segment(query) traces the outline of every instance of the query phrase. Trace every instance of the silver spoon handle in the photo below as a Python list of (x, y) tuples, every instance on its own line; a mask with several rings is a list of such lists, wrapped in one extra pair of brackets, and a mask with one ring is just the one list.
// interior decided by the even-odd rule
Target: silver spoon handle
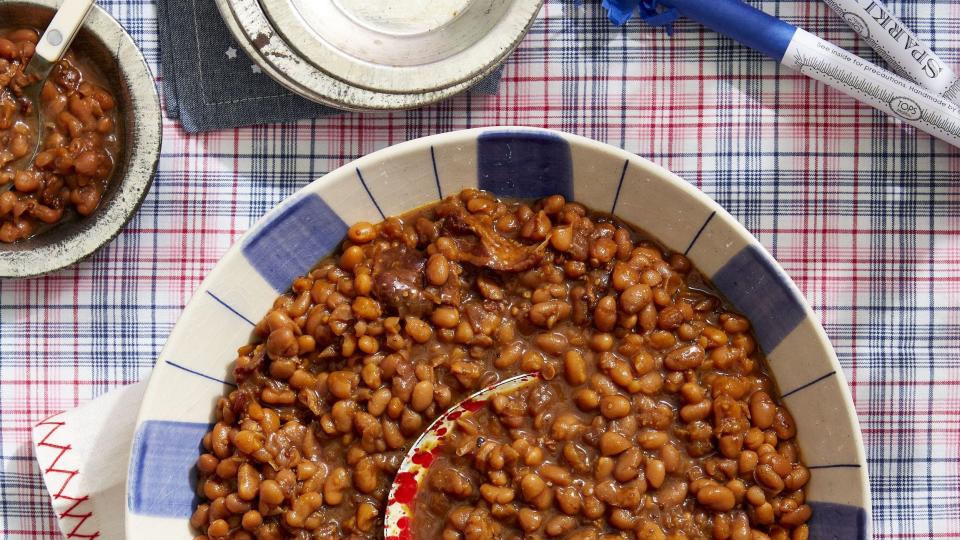
[(37, 74), (42, 81), (52, 68), (63, 56), (75, 37), (87, 15), (94, 4), (94, 0), (65, 0), (62, 4), (47, 27), (36, 46), (35, 52), (25, 71), (29, 74)]

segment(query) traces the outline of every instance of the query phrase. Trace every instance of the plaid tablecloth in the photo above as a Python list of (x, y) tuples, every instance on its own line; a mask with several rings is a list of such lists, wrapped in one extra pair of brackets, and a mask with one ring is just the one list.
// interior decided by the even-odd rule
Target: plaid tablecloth
[[(526, 40), (508, 62), (499, 96), (463, 97), (428, 109), (377, 115), (356, 115), (187, 136), (174, 121), (165, 122), (163, 154), (156, 181), (139, 214), (110, 246), (80, 265), (42, 279), (0, 282), (0, 536), (8, 538), (61, 537), (29, 445), (29, 427), (44, 417), (146, 376), (190, 294), (229, 246), (256, 219), (303, 184), (348, 161), (391, 144), (432, 133), (486, 125), (527, 125), (557, 128), (617, 145), (664, 165), (708, 193), (753, 231), (803, 290), (833, 342), (848, 379), (864, 433), (873, 491), (875, 535), (879, 538), (960, 538), (960, 151), (933, 140), (690, 23), (680, 23), (673, 38), (634, 21), (621, 30), (609, 26), (598, 5), (549, 0)], [(890, 0), (889, 5), (954, 67), (960, 66), (960, 0)], [(815, 0), (762, 1), (763, 8), (868, 58), (876, 57), (824, 4)], [(156, 71), (159, 56), (154, 3), (149, 0), (100, 0), (134, 36)]]

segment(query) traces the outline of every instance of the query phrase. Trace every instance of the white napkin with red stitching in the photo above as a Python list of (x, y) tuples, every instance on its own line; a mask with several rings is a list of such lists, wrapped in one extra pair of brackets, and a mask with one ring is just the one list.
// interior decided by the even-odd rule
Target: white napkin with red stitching
[(146, 385), (144, 381), (111, 391), (76, 408), (56, 414), (36, 424), (32, 431), (35, 454), (62, 531), (68, 539), (124, 540), (125, 487), (129, 455), (137, 413)]

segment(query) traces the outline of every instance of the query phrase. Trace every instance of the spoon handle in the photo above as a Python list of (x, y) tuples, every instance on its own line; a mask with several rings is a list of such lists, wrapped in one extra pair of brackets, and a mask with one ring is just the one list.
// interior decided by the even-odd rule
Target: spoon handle
[(36, 47), (34, 58), (40, 57), (53, 65), (60, 60), (73, 40), (94, 3), (94, 0), (65, 0), (47, 27)]

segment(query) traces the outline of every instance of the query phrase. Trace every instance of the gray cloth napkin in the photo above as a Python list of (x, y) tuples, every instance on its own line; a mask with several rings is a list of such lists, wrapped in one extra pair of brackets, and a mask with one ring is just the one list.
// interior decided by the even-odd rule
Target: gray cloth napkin
[[(250, 59), (234, 41), (213, 0), (157, 0), (162, 76), (167, 113), (170, 118), (179, 119), (185, 132), (195, 133), (248, 125), (280, 122), (338, 114), (342, 111), (312, 102), (294, 94), (275, 82)], [(497, 92), (501, 74), (499, 69), (470, 89), (472, 93), (491, 95)]]

